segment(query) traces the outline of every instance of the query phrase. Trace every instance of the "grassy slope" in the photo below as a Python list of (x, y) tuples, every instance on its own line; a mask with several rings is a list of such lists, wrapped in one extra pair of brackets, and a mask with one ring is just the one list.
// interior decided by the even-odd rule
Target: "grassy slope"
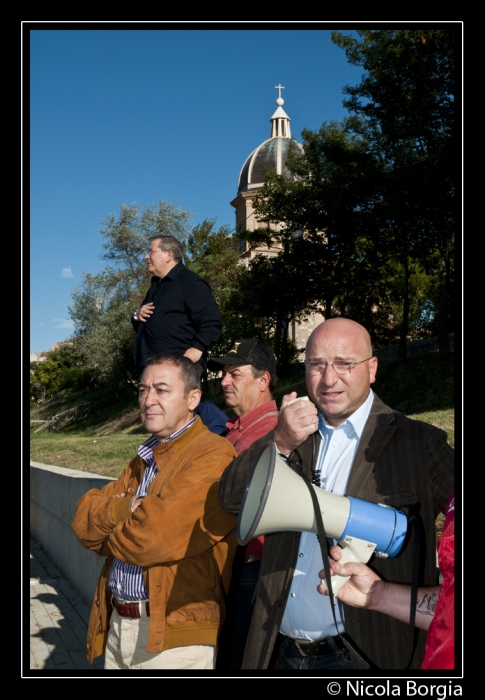
[[(85, 418), (57, 432), (45, 430), (34, 434), (39, 424), (32, 424), (30, 459), (38, 462), (116, 477), (134, 455), (138, 447), (147, 436), (139, 421), (135, 396), (124, 392), (110, 393), (106, 391), (84, 391), (74, 395), (64, 392), (42, 406), (31, 411), (31, 419), (47, 419), (63, 411), (89, 401), (98, 401), (97, 408)], [(373, 389), (387, 404), (413, 418), (423, 420), (446, 430), (450, 444), (454, 447), (454, 398), (453, 359), (441, 361), (436, 353), (410, 358), (406, 363), (393, 362), (381, 364)], [(279, 383), (275, 392), (275, 397), (278, 403), (285, 394), (295, 389), (299, 395), (306, 395), (304, 376), (301, 371)], [(204, 400), (210, 400), (224, 410), (224, 403), (218, 379), (213, 380), (204, 396)]]

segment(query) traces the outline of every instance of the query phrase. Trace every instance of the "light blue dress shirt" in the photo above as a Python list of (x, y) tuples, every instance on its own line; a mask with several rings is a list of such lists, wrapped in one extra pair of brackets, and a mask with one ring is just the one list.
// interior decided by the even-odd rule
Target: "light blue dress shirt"
[[(316, 533), (302, 532), (298, 556), (290, 591), (280, 629), (281, 633), (293, 639), (304, 641), (315, 641), (344, 632), (343, 611), (341, 602), (336, 600), (335, 610), (339, 629), (336, 629), (329, 598), (318, 593), (316, 588), (319, 583), (318, 573), (323, 569), (323, 564), (320, 546)], [(322, 438), (315, 470), (319, 473), (321, 487), (326, 491), (339, 495), (344, 495), (354, 458), (373, 402), (374, 394), (370, 391), (368, 398), (347, 420), (335, 428), (328, 424), (319, 412), (319, 431)]]

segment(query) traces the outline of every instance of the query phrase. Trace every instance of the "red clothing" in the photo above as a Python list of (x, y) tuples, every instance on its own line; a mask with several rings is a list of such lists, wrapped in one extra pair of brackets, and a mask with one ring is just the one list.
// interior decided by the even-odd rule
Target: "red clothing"
[(226, 422), (227, 432), (222, 434), (234, 447), (238, 455), (244, 450), (251, 446), (256, 440), (267, 434), (276, 427), (278, 414), (277, 403), (273, 400), (259, 406), (241, 417), (235, 416)]
[[(251, 446), (256, 440), (267, 434), (276, 427), (278, 416), (278, 411), (276, 402), (272, 400), (261, 405), (241, 417), (236, 416), (230, 419), (226, 424), (228, 431), (222, 434), (234, 447), (238, 455), (244, 450)], [(260, 536), (250, 541), (246, 547), (245, 551), (245, 555), (256, 554), (261, 554), (263, 549), (264, 536)]]
[(434, 616), (429, 628), (426, 641), (425, 655), (421, 669), (454, 669), (454, 518), (455, 500), (453, 495), (448, 503), (445, 522), (442, 533), (437, 543), (438, 559), (439, 568), (443, 578)]

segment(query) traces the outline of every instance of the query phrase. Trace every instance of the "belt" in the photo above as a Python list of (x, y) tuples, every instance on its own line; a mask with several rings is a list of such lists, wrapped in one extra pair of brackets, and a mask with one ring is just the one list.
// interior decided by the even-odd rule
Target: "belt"
[[(113, 606), (121, 617), (136, 618), (141, 618), (141, 606), (143, 601), (124, 601), (117, 599), (114, 596), (112, 599)], [(146, 615), (150, 617), (149, 604), (150, 602), (146, 601)]]
[(335, 636), (325, 638), (325, 639), (313, 642), (302, 642), (289, 638), (288, 638), (296, 647), (303, 656), (324, 656), (337, 653), (337, 652), (346, 648), (340, 637)]
[(243, 564), (247, 564), (259, 561), (262, 557), (262, 553), (254, 553), (256, 554), (252, 554), (244, 556), (243, 560)]

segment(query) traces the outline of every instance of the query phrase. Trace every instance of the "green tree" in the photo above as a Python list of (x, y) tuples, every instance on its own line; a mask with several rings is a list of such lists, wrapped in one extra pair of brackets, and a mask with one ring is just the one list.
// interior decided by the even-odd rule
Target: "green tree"
[(332, 40), (345, 50), (349, 62), (363, 67), (366, 72), (357, 87), (345, 86), (344, 91), (348, 96), (343, 105), (361, 119), (360, 131), (368, 135), (372, 148), (386, 162), (388, 177), (383, 180), (382, 196), (394, 236), (394, 244), (403, 269), (404, 290), (401, 344), (405, 342), (410, 302), (410, 269), (406, 261), (410, 259), (429, 267), (433, 258), (438, 254), (440, 281), (439, 303), (436, 312), (439, 323), (440, 349), (447, 353), (450, 315), (449, 299), (453, 280), (453, 260), (455, 229), (454, 213), (456, 120), (455, 107), (455, 50), (457, 33), (454, 28), (429, 30), (359, 30), (359, 40), (333, 31)]
[[(217, 230), (215, 219), (206, 219), (192, 230), (186, 246), (186, 264), (210, 284), (223, 318), (223, 326), (220, 341), (210, 349), (210, 355), (217, 356), (224, 354), (239, 337), (260, 337), (271, 344), (280, 360), (280, 373), (296, 355), (296, 349), (288, 342), (283, 343), (282, 338), (286, 334), (280, 330), (285, 323), (287, 328), (289, 319), (294, 317), (293, 307), (289, 317), (281, 300), (283, 296), (288, 297), (292, 294), (288, 280), (287, 265), (267, 265), (267, 259), (259, 257), (251, 261), (248, 266), (240, 264), (238, 252), (229, 227), (224, 225)], [(293, 306), (297, 301), (297, 295), (293, 294)]]
[(209, 355), (216, 357), (225, 353), (237, 338), (246, 336), (248, 330), (246, 322), (247, 308), (246, 315), (240, 313), (238, 305), (234, 306), (234, 299), (238, 297), (239, 258), (229, 226), (222, 226), (216, 231), (216, 219), (206, 219), (200, 224), (194, 227), (188, 238), (186, 249), (186, 265), (209, 283), (221, 313), (223, 323), (220, 340), (210, 348)]
[[(295, 177), (291, 181), (268, 172), (264, 185), (255, 200), (254, 206), (258, 220), (266, 225), (246, 237), (253, 244), (272, 237), (280, 243), (286, 257), (288, 285), (297, 280), (297, 294), (301, 310), (309, 310), (316, 305), (328, 319), (336, 312), (335, 300), (344, 297), (358, 266), (375, 253), (373, 242), (378, 228), (375, 212), (380, 203), (376, 185), (379, 174), (379, 165), (368, 151), (367, 141), (354, 133), (354, 120), (348, 119), (340, 123), (323, 124), (318, 133), (304, 130), (304, 157), (290, 157), (287, 164)], [(376, 253), (372, 262), (374, 271), (380, 257)], [(359, 270), (360, 284), (362, 289), (362, 271)], [(279, 230), (273, 231), (280, 221)]]
[(235, 241), (228, 226), (223, 226), (216, 230), (214, 219), (207, 219), (195, 228), (189, 236), (187, 247), (187, 265), (209, 283), (221, 311), (223, 322), (221, 337), (218, 343), (211, 348), (210, 355), (217, 356), (224, 355), (237, 339), (243, 337), (258, 337), (265, 340), (273, 346), (276, 356), (281, 357), (283, 365), (288, 359), (293, 359), (295, 352), (290, 343), (281, 344), (278, 321), (281, 317), (279, 311), (282, 307), (280, 300), (281, 295), (288, 295), (288, 281), (287, 274), (283, 277), (275, 266), (267, 266), (265, 258), (259, 257), (251, 261), (248, 266), (240, 264)]
[(228, 310), (228, 303), (233, 285), (234, 277), (239, 261), (239, 256), (234, 246), (234, 242), (231, 236), (230, 226), (222, 226), (216, 231), (216, 219), (206, 219), (200, 224), (195, 226), (188, 237), (185, 251), (186, 265), (203, 278), (211, 287), (214, 296), (223, 316)]
[(48, 359), (47, 360), (30, 363), (30, 402), (31, 408), (38, 403), (44, 401), (55, 393), (52, 388), (54, 382), (57, 376), (58, 370), (57, 364), (53, 361)]
[(290, 364), (298, 354), (299, 350), (287, 336), (291, 321), (300, 322), (307, 313), (315, 309), (315, 304), (306, 304), (306, 298), (301, 296), (298, 273), (293, 268), (289, 259), (289, 250), (283, 250), (274, 257), (259, 255), (249, 261), (248, 266), (240, 265), (237, 271), (236, 281), (237, 285), (233, 293), (231, 303), (232, 312), (238, 315), (240, 325), (244, 330), (238, 337), (257, 337), (271, 344), (277, 359), (278, 373), (281, 377), (286, 376)]
[[(446, 352), (453, 281), (454, 218), (454, 66), (455, 30), (361, 30), (357, 39), (333, 31), (332, 40), (346, 50), (348, 60), (367, 71), (358, 86), (343, 88), (347, 98), (344, 103), (351, 115), (340, 122), (324, 123), (318, 132), (303, 130), (304, 158), (289, 157), (288, 166), (293, 175), (292, 181), (270, 173), (255, 202), (255, 211), (262, 228), (247, 238), (255, 242), (271, 237), (279, 242), (292, 258), (294, 270), (307, 272), (300, 281), (307, 289), (307, 302), (313, 297), (320, 303), (326, 317), (360, 309), (360, 314), (379, 332), (387, 332), (384, 317), (371, 309), (388, 310), (389, 298), (387, 271), (390, 262), (397, 261), (392, 271), (402, 276), (399, 325), (396, 329), (403, 355), (410, 328), (413, 287), (410, 280), (418, 268), (433, 276), (438, 271), (441, 277), (439, 304), (431, 313), (440, 323), (441, 349)], [(297, 249), (295, 238), (298, 231), (304, 231)], [(270, 227), (282, 221), (279, 231), (270, 231)]]
[(83, 358), (77, 353), (72, 341), (67, 341), (58, 348), (47, 352), (45, 361), (30, 362), (30, 402), (31, 408), (65, 389), (80, 389), (89, 385), (90, 378), (83, 364)]

